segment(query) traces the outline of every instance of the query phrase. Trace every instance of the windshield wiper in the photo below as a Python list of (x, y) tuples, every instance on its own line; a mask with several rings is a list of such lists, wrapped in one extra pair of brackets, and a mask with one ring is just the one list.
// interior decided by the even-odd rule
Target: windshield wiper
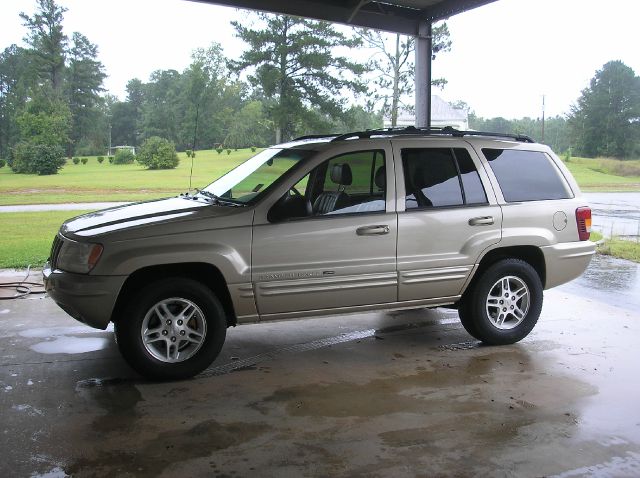
[(196, 192), (201, 195), (206, 197), (206, 198), (210, 199), (213, 204), (223, 205), (238, 206), (243, 206), (245, 205), (225, 198), (222, 198), (208, 191), (196, 188)]

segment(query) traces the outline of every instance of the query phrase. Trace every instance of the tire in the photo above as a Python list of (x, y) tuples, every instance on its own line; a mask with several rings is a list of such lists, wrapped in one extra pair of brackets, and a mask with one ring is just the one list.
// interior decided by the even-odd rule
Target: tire
[(198, 374), (210, 365), (218, 355), (224, 343), (227, 325), (225, 313), (220, 301), (209, 289), (199, 282), (181, 277), (158, 280), (146, 286), (125, 306), (123, 315), (117, 320), (115, 331), (117, 344), (124, 358), (131, 367), (145, 377), (154, 380), (169, 380), (184, 379)]
[(505, 259), (497, 262), (488, 268), (477, 280), (471, 289), (466, 292), (459, 306), (459, 313), (462, 324), (469, 334), (489, 345), (503, 345), (516, 343), (528, 335), (537, 323), (543, 305), (543, 288), (541, 280), (535, 269), (528, 263), (519, 259)]

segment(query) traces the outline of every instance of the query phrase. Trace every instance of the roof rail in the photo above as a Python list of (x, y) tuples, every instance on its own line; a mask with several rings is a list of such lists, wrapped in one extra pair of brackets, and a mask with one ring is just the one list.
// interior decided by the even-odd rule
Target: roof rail
[(293, 139), (290, 141), (298, 141), (312, 139), (320, 139), (334, 137), (339, 136), (339, 133), (334, 133), (332, 134), (324, 134), (304, 135)]
[(348, 133), (337, 136), (331, 140), (332, 142), (345, 140), (353, 138), (363, 139), (367, 139), (373, 136), (406, 135), (431, 136), (450, 135), (454, 137), (475, 136), (505, 138), (512, 139), (516, 141), (530, 143), (536, 143), (531, 137), (519, 134), (513, 134), (497, 133), (474, 131), (461, 131), (449, 126), (441, 128), (417, 128), (412, 126), (401, 128), (389, 128), (375, 129)]

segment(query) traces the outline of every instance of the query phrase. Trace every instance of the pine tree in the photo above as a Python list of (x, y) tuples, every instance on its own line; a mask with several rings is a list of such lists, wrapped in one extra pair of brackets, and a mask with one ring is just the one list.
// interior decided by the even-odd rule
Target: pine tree
[(300, 128), (304, 122), (305, 110), (312, 105), (325, 114), (336, 116), (343, 114), (345, 101), (343, 90), (363, 92), (364, 88), (357, 77), (365, 71), (364, 66), (337, 54), (336, 47), (355, 48), (361, 44), (360, 39), (348, 38), (329, 23), (282, 15), (256, 14), (262, 28), (250, 28), (239, 22), (232, 22), (238, 36), (248, 44), (249, 48), (232, 66), (236, 71), (254, 68), (253, 74), (249, 78), (253, 85), (259, 87), (270, 104), (268, 113), (276, 128), (276, 142), (291, 138)]

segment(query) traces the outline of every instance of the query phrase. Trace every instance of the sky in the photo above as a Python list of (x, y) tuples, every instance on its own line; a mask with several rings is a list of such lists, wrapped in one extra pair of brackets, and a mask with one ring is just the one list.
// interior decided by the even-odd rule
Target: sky
[[(453, 17), (447, 21), (453, 44), (450, 52), (439, 54), (433, 64), (433, 78), (444, 77), (449, 81), (444, 90), (433, 89), (434, 93), (449, 101), (465, 100), (478, 116), (514, 118), (541, 116), (543, 94), (546, 117), (566, 114), (597, 71), (609, 60), (621, 60), (640, 75), (640, 43), (637, 36), (637, 20), (640, 16), (640, 0), (499, 0), (493, 3)], [(192, 51), (218, 41), (229, 58), (238, 58), (245, 44), (234, 36), (231, 20), (247, 22), (250, 16), (245, 11), (182, 0), (59, 0), (58, 4), (67, 8), (64, 23), (65, 33), (70, 37), (73, 31), (81, 32), (99, 47), (99, 56), (108, 75), (104, 86), (111, 93), (124, 100), (126, 83), (131, 77), (147, 81), (151, 72), (160, 69), (182, 70), (189, 64)], [(22, 44), (26, 31), (18, 14), (22, 11), (30, 15), (35, 11), (35, 0), (0, 0), (0, 50), (14, 43)], [(353, 58), (364, 61), (370, 56), (366, 51), (358, 50)]]

